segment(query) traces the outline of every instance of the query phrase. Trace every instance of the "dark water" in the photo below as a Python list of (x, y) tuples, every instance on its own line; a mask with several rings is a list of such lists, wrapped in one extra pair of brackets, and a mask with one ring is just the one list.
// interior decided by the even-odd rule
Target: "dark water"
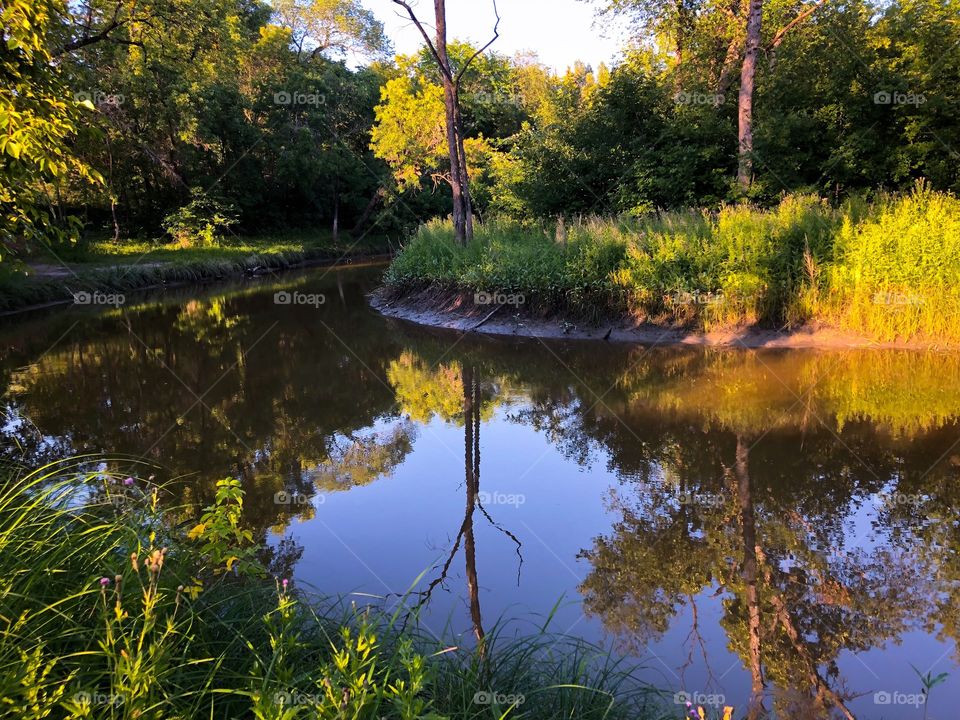
[[(211, 502), (216, 479), (239, 475), (246, 486), (246, 519), (273, 549), (275, 566), (326, 593), (353, 593), (359, 603), (382, 597), (388, 605), (422, 600), (427, 630), (467, 642), (508, 617), (507, 633), (532, 631), (552, 613), (550, 628), (596, 641), (640, 659), (644, 680), (746, 713), (753, 686), (762, 691), (765, 709), (787, 719), (842, 716), (838, 702), (859, 718), (956, 718), (960, 704), (957, 634), (960, 630), (960, 356), (928, 353), (692, 350), (467, 337), (386, 320), (368, 309), (364, 295), (377, 283), (377, 269), (315, 271), (261, 282), (135, 299), (119, 310), (69, 309), (0, 327), (6, 411), (4, 451), (37, 462), (71, 454), (102, 453), (144, 458), (177, 503), (200, 506)], [(950, 673), (924, 709), (914, 666), (922, 673)], [(275, 304), (279, 291), (324, 295), (323, 305)]]

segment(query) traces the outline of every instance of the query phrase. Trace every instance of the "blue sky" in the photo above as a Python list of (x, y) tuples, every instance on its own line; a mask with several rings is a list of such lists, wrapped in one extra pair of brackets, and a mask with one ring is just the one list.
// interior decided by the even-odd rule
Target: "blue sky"
[[(498, 0), (497, 6), (501, 17), (500, 37), (492, 49), (510, 56), (519, 51), (536, 50), (542, 62), (560, 72), (578, 59), (596, 66), (601, 62), (612, 63), (624, 41), (623, 28), (605, 18), (602, 23), (595, 22), (595, 5), (577, 0)], [(448, 34), (450, 38), (465, 39), (479, 45), (490, 39), (494, 20), (492, 3), (488, 0), (447, 0)], [(398, 15), (402, 9), (390, 0), (363, 0), (363, 4), (383, 22), (397, 52), (410, 53), (420, 46), (422, 38), (407, 17)], [(429, 0), (413, 0), (412, 4), (421, 19), (431, 20), (433, 16), (433, 2)]]

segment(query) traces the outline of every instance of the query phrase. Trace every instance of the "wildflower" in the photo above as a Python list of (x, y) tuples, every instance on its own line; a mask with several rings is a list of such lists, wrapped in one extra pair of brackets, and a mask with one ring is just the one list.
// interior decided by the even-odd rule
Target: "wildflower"
[(284, 591), (286, 591), (288, 587), (289, 581), (286, 577), (282, 581), (282, 586)]
[(163, 562), (167, 552), (167, 548), (161, 549), (163, 550), (157, 549), (153, 550), (145, 561), (148, 571), (154, 574), (158, 574), (163, 566)]
[(196, 600), (199, 595), (202, 591), (202, 582), (198, 579), (194, 578), (192, 585), (184, 590), (185, 594), (189, 596), (192, 600)]
[(110, 583), (110, 579), (106, 577), (101, 577), (100, 582), (101, 587), (107, 587)]
[(138, 552), (132, 552), (130, 556), (132, 569), (136, 572), (140, 571), (139, 570), (138, 559)]
[(131, 477), (127, 477), (123, 482), (123, 483), (126, 487), (130, 487), (134, 485), (134, 479)]

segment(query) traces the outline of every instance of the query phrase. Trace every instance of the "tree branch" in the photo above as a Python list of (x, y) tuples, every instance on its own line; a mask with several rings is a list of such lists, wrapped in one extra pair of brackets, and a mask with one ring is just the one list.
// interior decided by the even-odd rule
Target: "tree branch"
[(107, 39), (111, 32), (122, 25), (124, 21), (113, 21), (102, 30), (94, 35), (86, 35), (73, 41), (67, 43), (53, 50), (52, 57), (58, 57), (64, 54)]
[(777, 48), (782, 41), (787, 32), (807, 18), (820, 7), (825, 4), (828, 0), (819, 0), (800, 13), (791, 21), (776, 33), (768, 45), (766, 50), (771, 50)]
[(111, 32), (124, 24), (127, 20), (120, 20), (119, 18), (122, 7), (122, 2), (118, 1), (114, 7), (114, 12), (111, 21), (99, 32), (94, 35), (90, 35), (92, 19), (92, 4), (88, 6), (87, 23), (84, 29), (84, 33), (82, 37), (67, 43), (60, 47), (53, 50), (52, 57), (58, 57), (64, 54), (101, 41), (106, 40)]
[(498, 27), (501, 19), (497, 7), (496, 0), (492, 0), (493, 7), (496, 20), (493, 31), (493, 37), (482, 47), (473, 54), (467, 61), (458, 73), (453, 83), (458, 86), (470, 64), (480, 55), (488, 49), (499, 37)]
[(404, 8), (408, 15), (423, 37), (440, 70), (448, 81), (453, 83), (454, 79), (448, 65), (442, 61), (438, 52), (421, 22), (416, 16), (415, 12), (406, 0), (391, 0), (396, 4)]

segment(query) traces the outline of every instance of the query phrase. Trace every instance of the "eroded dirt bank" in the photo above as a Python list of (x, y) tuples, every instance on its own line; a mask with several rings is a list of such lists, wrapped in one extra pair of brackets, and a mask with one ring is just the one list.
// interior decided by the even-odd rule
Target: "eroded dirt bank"
[(783, 331), (750, 326), (706, 332), (681, 327), (637, 322), (629, 318), (604, 322), (598, 325), (567, 320), (556, 317), (538, 317), (514, 305), (477, 304), (470, 293), (448, 291), (431, 288), (404, 294), (382, 287), (369, 296), (371, 306), (383, 315), (424, 325), (463, 332), (550, 339), (600, 340), (611, 342), (653, 345), (671, 344), (705, 346), (755, 348), (809, 348), (840, 349), (851, 348), (956, 350), (959, 346), (940, 341), (917, 340), (879, 341), (835, 328), (810, 325)]

